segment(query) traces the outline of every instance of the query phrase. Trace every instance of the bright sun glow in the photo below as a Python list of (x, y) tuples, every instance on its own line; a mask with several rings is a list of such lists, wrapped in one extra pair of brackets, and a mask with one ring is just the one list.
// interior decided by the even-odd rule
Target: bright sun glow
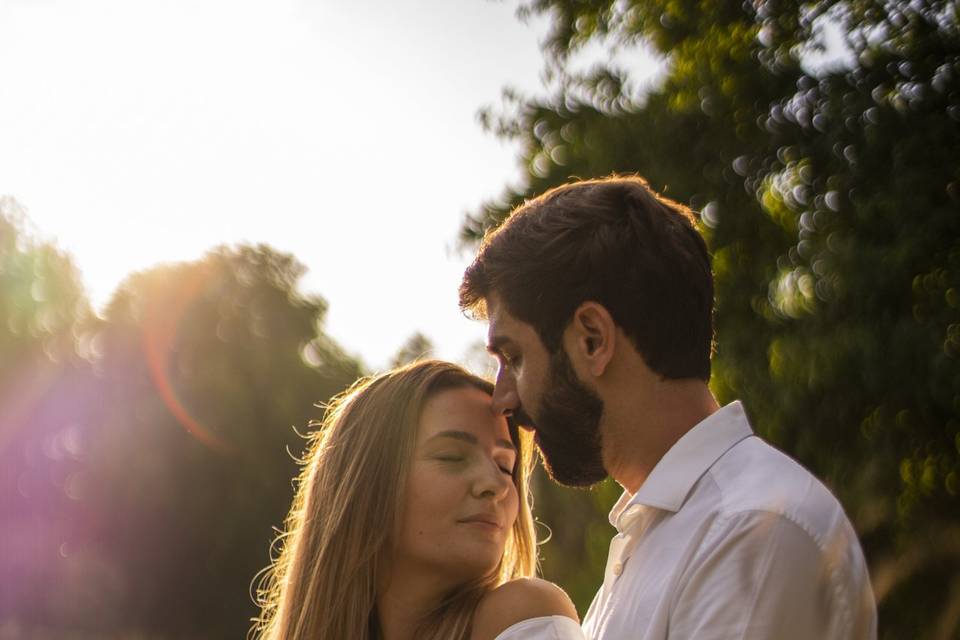
[(466, 259), (452, 251), (462, 215), (519, 178), (515, 149), (482, 132), (474, 117), (481, 105), (497, 104), (504, 85), (534, 93), (540, 85), (542, 24), (518, 22), (509, 3), (424, 1), (219, 0), (150, 2), (143, 0), (0, 0), (0, 187), (24, 206), (36, 229), (74, 255), (94, 304), (100, 308), (126, 274), (161, 262), (194, 259), (220, 243), (263, 242), (293, 254), (310, 268), (302, 288), (323, 295), (331, 305), (325, 328), (337, 341), (375, 367), (384, 365), (409, 335), (420, 330), (436, 343), (439, 356), (460, 360), (484, 328), (460, 316), (455, 292)]

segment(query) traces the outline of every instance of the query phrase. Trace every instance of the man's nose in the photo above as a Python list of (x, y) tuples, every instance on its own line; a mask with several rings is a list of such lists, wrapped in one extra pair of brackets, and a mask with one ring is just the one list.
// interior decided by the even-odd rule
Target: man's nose
[(498, 415), (502, 415), (509, 416), (520, 406), (520, 402), (516, 387), (516, 382), (512, 376), (502, 371), (497, 378), (492, 400), (492, 405), (494, 412)]

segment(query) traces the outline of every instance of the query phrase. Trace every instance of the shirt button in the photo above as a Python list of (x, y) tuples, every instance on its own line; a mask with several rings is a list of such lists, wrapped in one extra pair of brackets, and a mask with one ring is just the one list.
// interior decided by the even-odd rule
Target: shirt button
[(612, 570), (613, 574), (616, 576), (620, 576), (622, 574), (623, 568), (623, 564), (620, 562), (618, 562), (613, 565)]

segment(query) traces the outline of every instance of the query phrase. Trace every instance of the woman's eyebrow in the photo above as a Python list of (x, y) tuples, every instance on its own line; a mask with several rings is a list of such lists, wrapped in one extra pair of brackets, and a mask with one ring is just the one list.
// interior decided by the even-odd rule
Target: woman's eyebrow
[[(455, 430), (447, 430), (436, 433), (427, 440), (432, 441), (439, 438), (450, 438), (466, 442), (475, 445), (479, 443), (477, 437), (471, 433)], [(516, 451), (515, 445), (508, 440), (498, 439), (494, 442), (500, 447)]]

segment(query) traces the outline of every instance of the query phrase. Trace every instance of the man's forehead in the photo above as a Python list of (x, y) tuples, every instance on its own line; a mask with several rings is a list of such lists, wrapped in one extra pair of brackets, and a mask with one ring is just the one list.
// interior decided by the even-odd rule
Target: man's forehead
[[(508, 310), (501, 304), (499, 299), (492, 296), (487, 299), (487, 320), (488, 324), (487, 337), (487, 346), (488, 350), (494, 351), (503, 344), (515, 342), (523, 338), (525, 324), (510, 314)], [(526, 326), (532, 332), (532, 327)]]
[(511, 318), (508, 313), (504, 310), (498, 298), (493, 294), (486, 299), (486, 318), (488, 326), (487, 335), (487, 339), (488, 345), (492, 345), (494, 341), (502, 337), (505, 330), (509, 328)]

